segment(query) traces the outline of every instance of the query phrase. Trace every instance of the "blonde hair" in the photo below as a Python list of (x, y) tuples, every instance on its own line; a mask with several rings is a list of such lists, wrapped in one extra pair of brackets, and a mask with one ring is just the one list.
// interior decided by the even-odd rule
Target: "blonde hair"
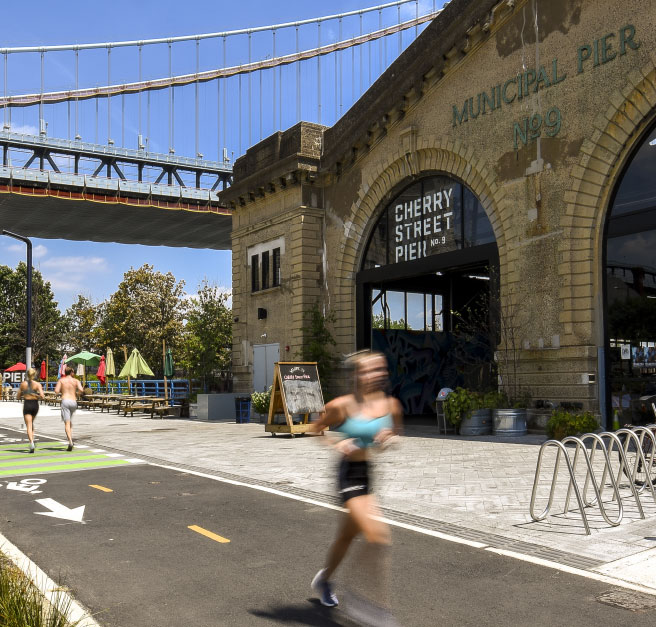
[(364, 350), (357, 351), (346, 356), (345, 360), (345, 364), (355, 370), (359, 369), (362, 363), (372, 358), (383, 358), (387, 363), (387, 358), (384, 353), (375, 350), (367, 349), (362, 349)]
[(28, 380), (33, 381), (35, 378), (37, 374), (37, 371), (33, 368), (29, 368), (26, 373), (26, 374)]

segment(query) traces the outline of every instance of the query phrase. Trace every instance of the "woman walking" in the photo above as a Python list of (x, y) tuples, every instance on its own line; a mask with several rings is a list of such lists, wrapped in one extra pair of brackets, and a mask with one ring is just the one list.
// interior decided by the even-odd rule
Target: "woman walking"
[(383, 608), (387, 603), (384, 590), (387, 573), (387, 555), (391, 540), (389, 527), (379, 519), (378, 505), (370, 489), (370, 451), (387, 448), (402, 431), (402, 408), (400, 402), (387, 394), (388, 373), (387, 360), (382, 353), (366, 352), (357, 354), (349, 360), (355, 367), (355, 393), (337, 398), (327, 404), (324, 412), (314, 426), (314, 431), (319, 433), (328, 428), (343, 437), (332, 444), (340, 457), (337, 476), (338, 491), (347, 513), (340, 526), (337, 537), (329, 550), (324, 568), (317, 573), (312, 582), (312, 588), (319, 594), (321, 603), (326, 606), (339, 605), (330, 579), (344, 558), (352, 541), (362, 532), (366, 542), (364, 554), (369, 556), (366, 563), (358, 566), (371, 572), (363, 573), (368, 588), (377, 590), (372, 608), (368, 603), (364, 614), (391, 614)]
[(27, 380), (20, 383), (17, 395), (17, 400), (23, 399), (23, 414), (29, 441), (29, 452), (34, 453), (35, 449), (33, 424), (39, 410), (39, 399), (43, 400), (45, 398), (42, 386), (39, 382), (35, 380), (37, 374), (35, 368), (29, 368), (26, 373)]

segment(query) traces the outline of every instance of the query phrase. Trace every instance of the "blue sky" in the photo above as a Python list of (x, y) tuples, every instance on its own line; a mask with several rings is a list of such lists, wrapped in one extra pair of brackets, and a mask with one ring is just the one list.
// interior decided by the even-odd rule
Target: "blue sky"
[[(110, 4), (92, 0), (33, 0), (29, 5), (29, 20), (25, 4), (10, 2), (3, 3), (3, 36), (0, 47), (66, 44), (145, 39), (223, 31), (294, 21), (373, 6), (382, 3), (370, 0), (334, 0), (330, 3), (295, 0), (276, 2), (260, 0), (189, 0), (184, 3), (167, 0), (113, 0)], [(195, 132), (195, 101), (194, 86), (176, 91), (172, 136), (177, 155), (193, 157), (197, 147), (209, 159), (216, 159), (224, 146), (234, 158), (262, 137), (296, 122), (296, 70), (290, 65), (274, 76), (272, 72), (249, 79), (231, 79), (222, 87), (227, 94), (224, 118), (215, 111), (224, 107), (215, 83), (204, 85), (199, 94), (199, 138)], [(149, 262), (160, 272), (172, 272), (192, 293), (204, 278), (229, 290), (231, 285), (231, 252), (221, 251), (34, 239), (34, 263), (50, 283), (62, 311), (81, 293), (98, 303), (112, 295), (126, 270)], [(117, 145), (135, 148), (137, 133), (150, 129), (150, 149), (166, 153), (171, 135), (168, 113), (169, 97), (165, 91), (152, 94), (152, 113), (139, 119), (136, 97), (112, 100), (109, 111), (105, 102), (80, 104), (77, 124), (84, 141), (107, 143), (109, 133)], [(344, 52), (338, 75), (337, 63), (328, 57), (321, 61), (322, 83), (321, 114), (323, 123), (332, 124), (379, 73), (414, 37), (414, 31), (354, 54)], [(9, 55), (8, 68), (8, 94), (40, 91), (40, 55)], [(75, 87), (73, 53), (46, 54), (45, 91)], [(108, 84), (107, 54), (99, 50), (80, 55), (79, 87)], [(301, 119), (317, 121), (316, 61), (307, 61), (301, 68)], [(111, 61), (111, 83), (136, 80), (136, 49), (115, 49)], [(49, 136), (66, 137), (75, 132), (69, 105), (50, 105), (45, 112)], [(152, 48), (143, 54), (143, 78), (168, 75), (168, 50)], [(193, 43), (173, 48), (172, 73), (195, 72), (197, 51)], [(0, 264), (14, 266), (25, 257), (25, 246), (8, 238), (0, 238)], [(222, 49), (216, 40), (200, 45), (200, 70), (222, 67)], [(11, 127), (17, 132), (35, 132), (39, 116), (34, 108), (14, 111)], [(230, 40), (226, 66), (248, 62), (248, 39)], [(365, 32), (397, 21), (396, 8), (380, 14), (373, 13), (362, 20)], [(252, 61), (272, 56), (271, 35), (251, 38)], [(278, 33), (276, 56), (295, 50), (294, 30)], [(317, 46), (316, 26), (300, 30), (300, 49)], [(338, 22), (324, 24), (321, 34), (321, 44), (339, 39)], [(343, 22), (342, 40), (359, 33), (358, 17)], [(246, 102), (250, 89), (255, 105), (238, 119), (238, 101)], [(415, 16), (414, 2), (402, 8), (402, 21)], [(436, 2), (420, 0), (420, 14), (429, 11)], [(278, 83), (278, 98), (272, 88)], [(342, 78), (337, 90), (337, 76)], [(142, 95), (142, 112), (146, 101)]]

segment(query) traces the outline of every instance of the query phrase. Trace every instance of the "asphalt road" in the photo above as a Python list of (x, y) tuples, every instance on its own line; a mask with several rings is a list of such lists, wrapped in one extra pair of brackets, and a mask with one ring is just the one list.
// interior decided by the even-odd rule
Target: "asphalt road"
[[(321, 563), (342, 513), (274, 494), (149, 465), (128, 463), (115, 466), (27, 475), (30, 466), (10, 466), (15, 460), (32, 464), (23, 443), (3, 441), (5, 475), (0, 475), (0, 531), (57, 581), (63, 581), (104, 627), (187, 627), (281, 625), (335, 626), (348, 624), (341, 610), (321, 607), (308, 585)], [(393, 605), (402, 626), (552, 626), (656, 625), (656, 609), (634, 612), (601, 603), (597, 597), (615, 589), (610, 585), (395, 527), (393, 531)], [(47, 498), (73, 509), (84, 506), (83, 523), (36, 514), (49, 511)], [(38, 448), (46, 457), (64, 455), (55, 445), (43, 445)], [(34, 491), (7, 488), (9, 482)], [(19, 476), (7, 476), (13, 467)], [(635, 600), (640, 596), (623, 590)], [(84, 458), (85, 451), (73, 451)], [(103, 455), (87, 451), (88, 456)]]

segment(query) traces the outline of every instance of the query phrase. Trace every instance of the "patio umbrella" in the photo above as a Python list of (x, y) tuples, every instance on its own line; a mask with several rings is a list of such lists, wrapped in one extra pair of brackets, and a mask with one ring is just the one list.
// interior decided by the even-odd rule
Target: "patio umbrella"
[(77, 374), (83, 377), (84, 382), (86, 382), (85, 366), (90, 365), (95, 366), (99, 365), (101, 357), (88, 351), (82, 351), (74, 355), (67, 359), (65, 363), (77, 363), (78, 367)]
[(47, 370), (46, 361), (42, 360), (39, 373), (39, 377), (41, 380), (45, 380), (47, 375)]
[(106, 374), (105, 376), (106, 368), (106, 361), (105, 356), (101, 356), (101, 360), (96, 375), (102, 386), (106, 385)]
[(139, 349), (134, 348), (125, 365), (118, 376), (119, 378), (130, 377), (134, 378), (142, 374), (154, 376), (152, 371), (145, 361), (138, 350)]
[(165, 399), (168, 398), (167, 385), (167, 377), (173, 377), (174, 373), (174, 365), (172, 353), (170, 348), (168, 348), (165, 354), (164, 359), (164, 385)]
[(108, 347), (106, 354), (106, 361), (105, 370), (106, 376), (116, 376), (114, 359), (112, 350)]
[(74, 355), (67, 359), (66, 358), (66, 363), (72, 363), (95, 366), (99, 365), (101, 356), (87, 351), (82, 351)]
[(19, 362), (10, 367), (5, 369), (5, 372), (11, 372), (24, 371), (26, 370), (26, 366), (23, 362)]

